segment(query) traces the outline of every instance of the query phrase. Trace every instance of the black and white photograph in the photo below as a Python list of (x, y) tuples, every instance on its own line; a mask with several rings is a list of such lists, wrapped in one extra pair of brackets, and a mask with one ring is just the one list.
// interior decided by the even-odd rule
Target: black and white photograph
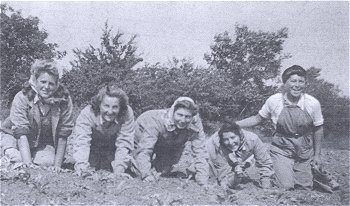
[(350, 146), (349, 49), (349, 1), (0, 1), (0, 38), (0, 205), (316, 205), (350, 205), (349, 170)]

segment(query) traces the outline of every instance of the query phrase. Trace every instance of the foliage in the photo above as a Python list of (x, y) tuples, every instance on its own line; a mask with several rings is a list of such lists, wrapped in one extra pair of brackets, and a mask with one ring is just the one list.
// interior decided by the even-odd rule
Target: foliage
[(273, 81), (278, 74), (281, 66), (281, 61), (290, 56), (282, 54), (283, 44), (286, 38), (288, 37), (286, 28), (282, 28), (276, 32), (271, 32), (255, 31), (249, 30), (247, 26), (242, 26), (236, 25), (235, 30), (235, 36), (231, 37), (227, 31), (214, 37), (214, 43), (211, 47), (211, 53), (204, 56), (210, 67), (220, 72), (222, 77), (232, 85), (229, 93), (231, 104), (238, 105), (236, 112), (232, 113), (235, 118), (241, 118), (249, 116), (256, 113), (268, 96), (274, 93), (277, 88), (273, 85), (269, 85), (265, 82)]
[(320, 78), (321, 69), (312, 67), (307, 70), (308, 82), (307, 92), (319, 100), (322, 108), (322, 112), (325, 120), (324, 125), (327, 132), (332, 131), (339, 134), (344, 133), (346, 134), (350, 132), (349, 127), (350, 102), (349, 98), (340, 96), (340, 89), (333, 84), (326, 81)]
[(29, 78), (31, 64), (33, 63), (35, 59), (43, 59), (60, 58), (65, 55), (65, 52), (56, 51), (58, 44), (46, 43), (46, 39), (48, 36), (47, 32), (39, 29), (39, 18), (30, 16), (26, 18), (23, 17), (20, 11), (16, 11), (4, 4), (1, 4), (0, 24), (1, 28), (1, 35), (0, 39), (1, 51), (0, 59), (1, 65), (1, 96), (2, 104), (9, 105), (15, 95), (21, 88), (22, 83)]
[(133, 67), (142, 60), (136, 52), (137, 48), (134, 41), (137, 36), (134, 36), (126, 43), (122, 41), (123, 33), (118, 32), (115, 36), (112, 34), (107, 22), (106, 22), (101, 39), (101, 44), (100, 48), (96, 48), (90, 45), (90, 47), (84, 51), (77, 49), (73, 50), (76, 58), (71, 64), (73, 69), (64, 74), (61, 81), (68, 87), (73, 97), (74, 102), (80, 105), (87, 103), (93, 95), (97, 93), (98, 89), (102, 86), (108, 83), (113, 82), (117, 83), (120, 87), (124, 88), (128, 78), (134, 74)]

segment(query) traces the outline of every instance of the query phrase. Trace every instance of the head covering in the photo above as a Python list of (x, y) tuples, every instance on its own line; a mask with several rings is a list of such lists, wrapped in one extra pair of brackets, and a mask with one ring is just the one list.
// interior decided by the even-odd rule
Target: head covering
[[(175, 100), (173, 104), (166, 114), (165, 118), (167, 130), (169, 131), (173, 131), (176, 129), (176, 125), (173, 118), (175, 110), (175, 106), (182, 102), (183, 101), (187, 101), (191, 103), (194, 107), (198, 107), (197, 106), (193, 100), (191, 98), (187, 97), (179, 97), (179, 98)], [(198, 128), (197, 128), (196, 124), (199, 118), (199, 116), (197, 113), (193, 118), (192, 122), (187, 126), (187, 129), (191, 129), (196, 131), (200, 129)]]
[(295, 74), (297, 74), (299, 76), (306, 77), (306, 70), (300, 66), (298, 65), (294, 65), (290, 67), (285, 70), (282, 75), (282, 79), (283, 83), (287, 83), (286, 82), (290, 77), (291, 76)]

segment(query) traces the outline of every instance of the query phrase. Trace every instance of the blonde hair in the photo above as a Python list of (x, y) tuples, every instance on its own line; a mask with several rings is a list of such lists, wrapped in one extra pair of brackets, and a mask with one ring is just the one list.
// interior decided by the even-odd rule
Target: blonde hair
[[(56, 62), (52, 60), (38, 60), (40, 59), (36, 60), (35, 61), (31, 67), (31, 78), (33, 78), (37, 79), (42, 73), (47, 73), (55, 78), (56, 82), (58, 82), (59, 76), (58, 68)], [(33, 80), (35, 79), (31, 79)]]

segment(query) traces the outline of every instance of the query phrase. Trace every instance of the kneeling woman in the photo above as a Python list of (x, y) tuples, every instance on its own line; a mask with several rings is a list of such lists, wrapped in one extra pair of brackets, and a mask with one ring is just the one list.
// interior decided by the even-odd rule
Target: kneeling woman
[(206, 144), (209, 155), (210, 175), (214, 179), (224, 188), (234, 188), (240, 183), (243, 172), (250, 164), (250, 159), (253, 158), (256, 160), (256, 167), (258, 168), (260, 177), (260, 186), (263, 188), (271, 188), (271, 177), (274, 173), (272, 169), (272, 161), (268, 149), (256, 134), (242, 129), (235, 123), (224, 123), (220, 130), (208, 139)]
[[(21, 159), (27, 165), (34, 163), (39, 165), (52, 166), (59, 170), (62, 164), (67, 142), (67, 137), (71, 134), (73, 126), (72, 107), (72, 102), (68, 92), (63, 86), (59, 84), (59, 75), (57, 67), (53, 61), (45, 60), (38, 60), (32, 65), (31, 72), (32, 75), (30, 81), (24, 84), (24, 88), (16, 94), (12, 103), (9, 120), (7, 118), (7, 126), (12, 129), (6, 134), (2, 134), (2, 148), (5, 153), (13, 159), (17, 156), (17, 160)], [(17, 145), (17, 140), (20, 154), (18, 154)]]
[(85, 107), (80, 113), (77, 119), (73, 134), (74, 150), (73, 157), (75, 161), (75, 169), (79, 175), (87, 171), (92, 168), (97, 170), (101, 169), (113, 172), (116, 176), (127, 176), (124, 171), (128, 168), (131, 158), (131, 152), (133, 148), (134, 134), (134, 118), (133, 111), (128, 104), (128, 98), (124, 91), (114, 86), (106, 86), (99, 90), (98, 94), (91, 99), (91, 104)]
[[(151, 110), (143, 113), (136, 119), (135, 140), (135, 157), (137, 168), (143, 180), (147, 182), (155, 180), (155, 176), (152, 172), (151, 167), (163, 174), (169, 174), (176, 164), (180, 165), (187, 158), (194, 159), (195, 175), (196, 181), (201, 185), (207, 185), (208, 175), (208, 171), (207, 154), (205, 148), (205, 136), (200, 118), (198, 114), (198, 107), (193, 100), (187, 97), (180, 97), (175, 101), (170, 109)], [(185, 153), (189, 155), (182, 155)]]

